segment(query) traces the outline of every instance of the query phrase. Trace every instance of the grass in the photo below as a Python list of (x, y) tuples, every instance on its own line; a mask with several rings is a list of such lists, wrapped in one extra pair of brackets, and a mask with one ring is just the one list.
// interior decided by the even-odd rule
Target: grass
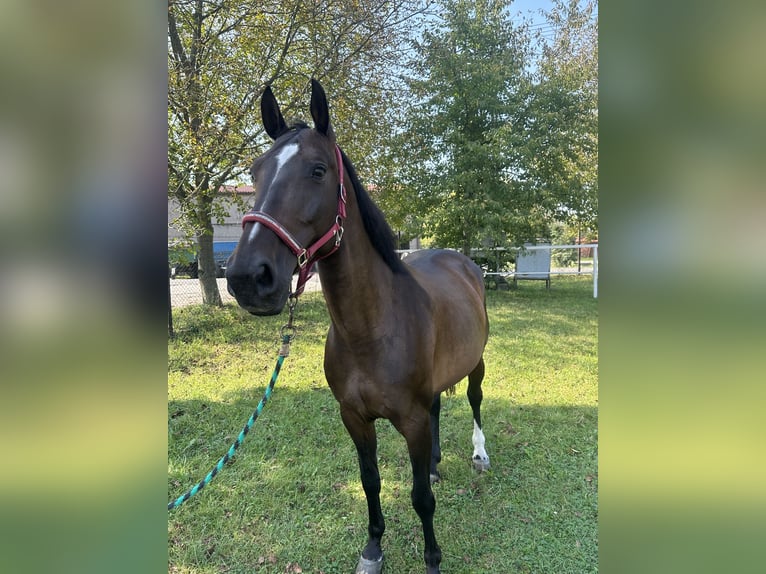
[[(433, 487), (437, 502), (435, 528), (443, 554), (443, 574), (510, 573), (584, 573), (597, 571), (597, 308), (589, 278), (557, 277), (548, 292), (542, 282), (523, 282), (517, 290), (487, 293), (491, 333), (485, 356), (487, 368), (484, 384), (483, 423), (493, 469), (480, 475), (470, 466), (472, 422), (463, 380), (456, 396), (442, 397), (442, 481)], [(295, 316), (300, 329), (272, 397), (233, 462), (202, 492), (168, 515), (169, 572), (181, 574), (278, 573), (351, 574), (366, 539), (367, 513), (353, 446), (340, 421), (337, 405), (324, 379), (322, 367), (323, 345), (329, 319), (320, 293), (304, 294)], [(198, 481), (227, 449), (261, 397), (277, 356), (279, 327), (287, 317), (255, 318), (232, 306), (219, 309), (189, 307), (175, 313), (176, 338), (168, 343), (168, 501)], [(378, 421), (381, 496), (387, 529), (383, 540), (387, 574), (423, 573), (422, 531), (410, 501), (410, 468), (404, 440), (387, 421)]]

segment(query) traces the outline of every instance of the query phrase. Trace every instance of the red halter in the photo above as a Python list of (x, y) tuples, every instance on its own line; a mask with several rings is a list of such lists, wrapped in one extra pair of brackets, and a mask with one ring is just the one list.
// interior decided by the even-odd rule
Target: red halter
[[(339, 176), (339, 185), (337, 214), (334, 223), (326, 233), (315, 242), (307, 248), (303, 248), (299, 242), (289, 233), (286, 228), (270, 215), (261, 211), (248, 212), (242, 219), (242, 227), (249, 222), (260, 223), (273, 231), (288, 247), (297, 256), (299, 271), (298, 281), (294, 292), (290, 295), (296, 297), (302, 293), (306, 283), (311, 275), (311, 269), (315, 262), (325, 258), (337, 251), (340, 245), (344, 231), (343, 224), (346, 217), (346, 193), (344, 183), (344, 174), (342, 158), (339, 147), (335, 144), (335, 152)], [(330, 251), (321, 257), (317, 257), (317, 252), (329, 242), (334, 237), (334, 244)]]

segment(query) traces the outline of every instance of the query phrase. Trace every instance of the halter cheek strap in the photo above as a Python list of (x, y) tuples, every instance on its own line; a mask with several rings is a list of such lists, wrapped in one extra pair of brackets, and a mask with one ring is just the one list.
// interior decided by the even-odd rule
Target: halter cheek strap
[[(291, 295), (296, 297), (302, 293), (306, 283), (312, 274), (311, 270), (314, 263), (329, 256), (337, 251), (340, 245), (344, 233), (343, 223), (346, 217), (346, 193), (344, 183), (344, 174), (342, 158), (339, 147), (335, 144), (335, 152), (339, 176), (339, 184), (337, 214), (334, 223), (327, 232), (307, 248), (303, 247), (286, 228), (270, 215), (262, 211), (253, 211), (246, 214), (242, 220), (242, 228), (249, 222), (260, 223), (274, 232), (296, 256), (299, 270), (298, 280), (295, 291)], [(318, 252), (334, 238), (334, 244), (328, 253), (317, 257)]]

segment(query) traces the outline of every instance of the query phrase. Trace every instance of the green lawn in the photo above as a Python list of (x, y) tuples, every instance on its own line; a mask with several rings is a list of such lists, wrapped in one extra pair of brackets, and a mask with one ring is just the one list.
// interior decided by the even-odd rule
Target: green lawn
[[(578, 574), (598, 571), (597, 508), (597, 408), (598, 404), (597, 335), (598, 312), (590, 278), (558, 277), (548, 292), (542, 282), (521, 282), (517, 290), (487, 293), (491, 332), (485, 356), (483, 422), (492, 469), (481, 475), (472, 470), (472, 421), (463, 380), (456, 395), (442, 399), (442, 482), (433, 486), (437, 502), (435, 529), (443, 554), (443, 574), (510, 573)], [(303, 295), (296, 314), (299, 331), (272, 397), (235, 458), (207, 488), (168, 515), (169, 573), (302, 573), (351, 574), (366, 540), (367, 512), (353, 445), (344, 428), (322, 370), (323, 345), (329, 319), (320, 293)], [(168, 343), (168, 501), (178, 496), (204, 476), (232, 442), (262, 396), (277, 357), (279, 327), (287, 317), (255, 318), (231, 305), (222, 309), (186, 308), (175, 313), (176, 338)], [(381, 496), (387, 529), (383, 541), (387, 574), (424, 573), (421, 524), (410, 504), (410, 467), (404, 440), (387, 421), (378, 421)]]

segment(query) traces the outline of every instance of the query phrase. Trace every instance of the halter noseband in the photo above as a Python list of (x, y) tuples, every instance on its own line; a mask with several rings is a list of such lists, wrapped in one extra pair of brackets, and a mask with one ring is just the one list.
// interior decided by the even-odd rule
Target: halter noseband
[[(315, 262), (325, 258), (337, 251), (340, 245), (344, 231), (343, 224), (346, 217), (346, 193), (344, 183), (344, 173), (341, 152), (336, 143), (335, 152), (339, 176), (338, 206), (335, 222), (325, 234), (307, 248), (303, 248), (299, 242), (292, 236), (286, 228), (270, 215), (262, 211), (250, 211), (242, 218), (242, 228), (249, 222), (260, 223), (274, 232), (296, 256), (299, 269), (298, 281), (295, 290), (291, 295), (296, 297), (302, 293), (305, 285), (311, 274), (311, 269)], [(335, 237), (334, 244), (329, 252), (321, 256), (317, 256), (317, 252)]]

